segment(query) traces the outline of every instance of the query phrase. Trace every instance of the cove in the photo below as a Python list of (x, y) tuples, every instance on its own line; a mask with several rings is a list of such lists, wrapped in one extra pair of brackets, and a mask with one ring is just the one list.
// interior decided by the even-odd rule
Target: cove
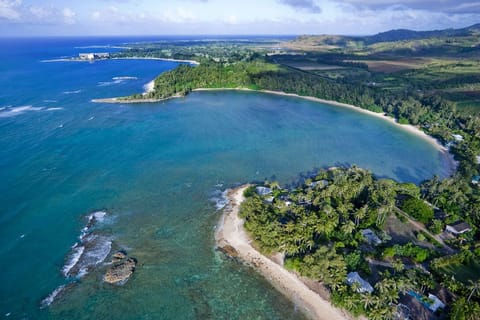
[[(227, 259), (214, 250), (213, 230), (219, 215), (215, 205), (222, 190), (241, 183), (276, 179), (283, 185), (297, 181), (298, 175), (320, 167), (355, 164), (373, 171), (377, 176), (417, 183), (434, 175), (446, 176), (449, 171), (444, 155), (429, 143), (380, 119), (346, 109), (301, 99), (250, 92), (195, 92), (184, 98), (153, 104), (129, 105), (110, 105), (85, 102), (94, 94), (87, 88), (72, 96), (55, 112), (40, 110), (1, 120), (0, 154), (2, 158), (2, 247), (0, 257), (9, 263), (4, 266), (1, 311), (17, 317), (64, 319), (116, 318), (121, 319), (159, 319), (221, 318), (298, 319), (300, 312), (252, 270)], [(88, 214), (99, 209), (107, 210), (108, 221), (103, 228), (117, 245), (127, 249), (139, 262), (136, 272), (126, 285), (118, 287), (102, 283), (100, 272), (91, 272), (48, 308), (39, 310), (39, 301), (64, 282), (60, 273), (67, 253), (76, 240)]]

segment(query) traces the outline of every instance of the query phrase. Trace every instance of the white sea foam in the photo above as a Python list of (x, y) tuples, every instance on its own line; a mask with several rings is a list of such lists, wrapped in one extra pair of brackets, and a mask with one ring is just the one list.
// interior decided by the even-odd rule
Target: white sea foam
[(212, 194), (210, 198), (210, 201), (215, 202), (215, 206), (217, 210), (221, 210), (222, 209), (228, 204), (227, 191), (215, 190)]
[(79, 279), (83, 277), (88, 274), (88, 269), (86, 268), (80, 268), (80, 269), (77, 275), (77, 279), (78, 277)]
[(116, 76), (118, 77), (113, 77), (112, 80), (136, 80), (139, 78), (132, 76)]
[(119, 76), (111, 78), (114, 81), (108, 81), (98, 82), (98, 86), (109, 86), (122, 83), (129, 80), (135, 80), (139, 79), (137, 77), (127, 76)]
[(94, 119), (96, 117), (93, 116), (88, 119), (90, 121)]
[(59, 107), (51, 107), (44, 110), (49, 111), (55, 111), (62, 110), (65, 108)]
[[(88, 221), (90, 225), (91, 222), (103, 222), (107, 213), (106, 211), (105, 211), (102, 210), (91, 213), (88, 217)], [(95, 221), (92, 220), (95, 219)]]
[(34, 111), (40, 111), (44, 109), (43, 107), (34, 107), (30, 105), (26, 105), (28, 106), (12, 107), (8, 107), (0, 110), (0, 118), (5, 118), (17, 116), (24, 113)]
[(43, 100), (43, 102), (48, 103), (54, 103), (59, 102), (57, 100), (53, 100), (47, 99), (48, 100)]
[(79, 261), (81, 257), (84, 252), (85, 248), (84, 246), (77, 246), (75, 245), (72, 253), (70, 256), (70, 258), (63, 268), (62, 271), (65, 277), (68, 277), (71, 270)]
[(89, 247), (83, 253), (79, 265), (79, 272), (83, 269), (87, 270), (92, 267), (96, 266), (104, 261), (110, 252), (111, 248), (112, 242), (108, 237), (94, 234), (87, 236), (85, 245)]
[(63, 93), (68, 95), (71, 94), (77, 94), (83, 91), (81, 90), (74, 90), (72, 91), (64, 91)]
[(60, 285), (62, 286), (57, 287), (51, 294), (41, 301), (41, 308), (44, 308), (50, 306), (58, 295), (61, 292), (65, 289), (65, 285)]

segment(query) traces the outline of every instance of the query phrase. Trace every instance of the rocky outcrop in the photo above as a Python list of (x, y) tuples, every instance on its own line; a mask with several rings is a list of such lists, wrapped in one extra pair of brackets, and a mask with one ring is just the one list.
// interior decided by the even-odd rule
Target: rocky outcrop
[(236, 249), (230, 245), (228, 244), (223, 244), (223, 245), (218, 247), (218, 250), (229, 256), (233, 258), (236, 258), (238, 255), (238, 253)]
[(137, 262), (136, 258), (132, 258), (127, 256), (126, 252), (122, 251), (117, 251), (112, 257), (112, 264), (110, 268), (106, 272), (104, 277), (104, 281), (111, 284), (117, 284), (121, 285), (127, 282), (135, 270)]

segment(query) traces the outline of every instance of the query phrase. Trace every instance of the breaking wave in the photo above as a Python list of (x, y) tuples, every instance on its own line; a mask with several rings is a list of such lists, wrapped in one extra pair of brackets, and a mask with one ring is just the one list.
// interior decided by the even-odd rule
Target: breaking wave
[[(112, 238), (101, 233), (98, 227), (105, 222), (107, 211), (94, 211), (86, 217), (87, 222), (84, 228), (82, 228), (79, 236), (79, 240), (71, 247), (61, 271), (68, 284), (73, 284), (87, 274), (98, 265), (104, 262), (111, 250), (112, 244)], [(55, 289), (52, 293), (42, 300), (41, 305), (42, 308), (46, 307), (53, 303), (58, 296), (65, 291), (66, 285), (64, 284)]]
[(223, 209), (228, 203), (227, 195), (227, 191), (217, 190), (216, 190), (211, 194), (210, 199), (210, 201), (214, 202), (215, 204), (216, 209), (219, 210)]

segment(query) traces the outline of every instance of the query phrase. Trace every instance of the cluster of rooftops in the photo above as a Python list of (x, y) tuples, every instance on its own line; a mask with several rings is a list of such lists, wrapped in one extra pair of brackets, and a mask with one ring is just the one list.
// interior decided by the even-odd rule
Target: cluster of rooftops
[[(346, 281), (350, 286), (355, 286), (358, 293), (372, 293), (374, 289), (372, 285), (361, 277), (357, 271), (348, 273)], [(428, 304), (414, 291), (408, 293), (410, 295), (418, 300), (433, 312), (440, 308), (444, 308), (445, 304), (436, 296), (432, 294), (428, 294)], [(466, 222), (462, 221), (458, 221), (447, 225), (444, 230), (456, 236), (468, 232), (472, 230), (471, 226)], [(375, 246), (380, 245), (382, 241), (372, 229), (363, 229), (361, 232), (365, 240), (371, 245)], [(263, 186), (256, 186), (256, 193), (264, 198), (268, 202), (273, 202), (274, 198), (272, 195), (273, 191), (271, 188)], [(310, 187), (314, 187), (320, 184), (324, 186), (328, 185), (328, 181), (324, 180), (316, 181), (311, 183)], [(478, 176), (477, 182), (480, 183), (480, 176)]]

